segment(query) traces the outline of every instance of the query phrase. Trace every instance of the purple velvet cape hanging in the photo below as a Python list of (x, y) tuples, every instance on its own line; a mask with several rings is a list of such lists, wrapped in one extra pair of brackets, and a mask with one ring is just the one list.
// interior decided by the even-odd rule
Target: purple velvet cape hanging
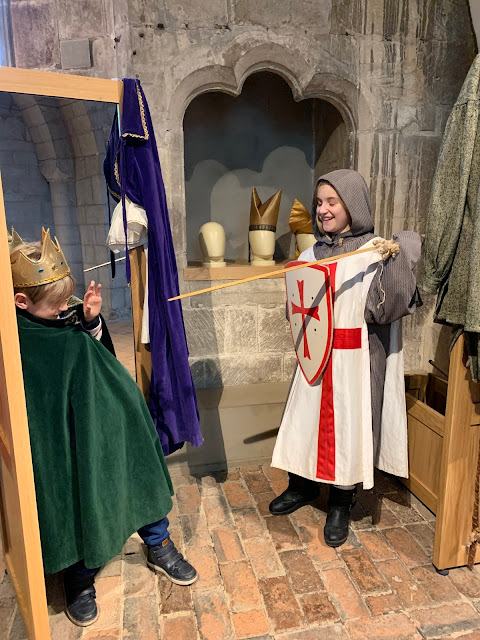
[[(152, 366), (149, 407), (165, 456), (182, 447), (185, 441), (197, 447), (203, 443), (199, 422), (196, 394), (188, 362), (188, 351), (180, 301), (168, 302), (168, 298), (179, 295), (178, 276), (165, 193), (158, 153), (148, 106), (139, 80), (124, 79), (123, 110), (121, 120), (121, 137), (119, 133), (116, 115), (107, 146), (104, 171), (109, 191), (117, 202), (126, 196), (146, 210), (148, 225), (149, 328)], [(131, 276), (127, 267), (127, 280)]]

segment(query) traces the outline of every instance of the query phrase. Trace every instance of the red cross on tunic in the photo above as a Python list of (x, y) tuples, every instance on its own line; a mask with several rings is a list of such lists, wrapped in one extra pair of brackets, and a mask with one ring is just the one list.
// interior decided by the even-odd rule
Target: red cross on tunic
[(300, 298), (300, 306), (299, 306), (292, 302), (292, 314), (301, 314), (302, 316), (303, 339), (304, 343), (304, 357), (310, 359), (311, 359), (308, 345), (306, 319), (309, 316), (318, 320), (320, 320), (318, 313), (318, 305), (310, 308), (304, 306), (304, 281), (297, 280), (297, 282)]
[[(334, 482), (335, 478), (335, 436), (334, 395), (332, 369), (333, 351), (322, 377), (322, 392), (320, 408), (318, 436), (317, 469), (316, 477), (319, 479)], [(361, 328), (349, 328), (347, 329), (334, 329), (332, 349), (361, 349)], [(335, 278), (337, 263), (332, 263), (328, 265), (330, 273), (330, 280), (333, 301), (335, 294)]]

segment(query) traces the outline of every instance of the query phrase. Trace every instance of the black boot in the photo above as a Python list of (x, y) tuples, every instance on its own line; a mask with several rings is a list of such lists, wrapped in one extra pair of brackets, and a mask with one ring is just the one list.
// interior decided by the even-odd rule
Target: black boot
[(97, 570), (90, 570), (86, 569), (84, 564), (81, 562), (66, 569), (63, 575), (66, 604), (66, 614), (70, 621), (78, 626), (85, 627), (94, 623), (98, 617), (98, 609), (96, 603), (96, 593), (94, 585), (94, 577)]
[(301, 507), (310, 504), (316, 500), (319, 494), (319, 488), (318, 483), (314, 482), (291, 473), (289, 473), (289, 484), (286, 490), (272, 501), (269, 506), (269, 510), (272, 515), (287, 515), (292, 513)]
[(332, 485), (330, 488), (327, 517), (324, 529), (324, 538), (327, 545), (331, 547), (338, 547), (345, 543), (348, 537), (350, 517), (350, 513), (355, 503), (355, 498), (357, 489), (340, 489)]

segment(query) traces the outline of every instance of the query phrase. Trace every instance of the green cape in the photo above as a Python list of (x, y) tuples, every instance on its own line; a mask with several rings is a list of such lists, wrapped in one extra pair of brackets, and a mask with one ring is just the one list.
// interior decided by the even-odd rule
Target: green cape
[(89, 336), (77, 325), (62, 325), (61, 320), (47, 321), (28, 315), (24, 317), (17, 314), (43, 557), (46, 574), (56, 572), (84, 558), (87, 568), (99, 567), (120, 552), (127, 538), (139, 528), (163, 518), (171, 510), (173, 490), (158, 436), (140, 390), (128, 372), (104, 346)]

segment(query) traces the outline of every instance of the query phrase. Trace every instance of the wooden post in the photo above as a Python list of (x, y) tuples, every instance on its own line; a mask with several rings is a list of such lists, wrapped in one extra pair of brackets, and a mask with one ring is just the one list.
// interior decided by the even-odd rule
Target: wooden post
[(18, 333), (13, 294), (2, 187), (0, 178), (0, 279), (0, 297), (3, 302), (3, 308), (0, 317), (0, 507), (4, 553), (8, 571), (25, 624), (29, 640), (50, 640), (42, 557), (32, 462)]
[(137, 383), (141, 390), (146, 401), (148, 402), (151, 374), (151, 354), (149, 348), (141, 342), (143, 313), (147, 267), (145, 253), (143, 245), (129, 250), (131, 273), (131, 288), (134, 341), (135, 365)]
[[(13, 301), (13, 294), (7, 238), (3, 194), (0, 182), (0, 298), (3, 304), (0, 320), (0, 506), (4, 552), (9, 573), (25, 623), (29, 640), (50, 640), (50, 634), (34, 482), (17, 326)], [(91, 100), (122, 104), (123, 83), (118, 81), (11, 67), (0, 67), (0, 90), (6, 92)]]
[[(465, 347), (463, 334), (457, 341), (451, 353), (441, 468), (440, 477), (433, 563), (437, 569), (443, 569), (466, 565), (468, 556), (467, 542), (472, 529), (472, 520), (480, 429), (475, 403), (480, 399), (480, 384), (474, 384), (465, 363)], [(477, 552), (477, 562), (480, 557)]]

